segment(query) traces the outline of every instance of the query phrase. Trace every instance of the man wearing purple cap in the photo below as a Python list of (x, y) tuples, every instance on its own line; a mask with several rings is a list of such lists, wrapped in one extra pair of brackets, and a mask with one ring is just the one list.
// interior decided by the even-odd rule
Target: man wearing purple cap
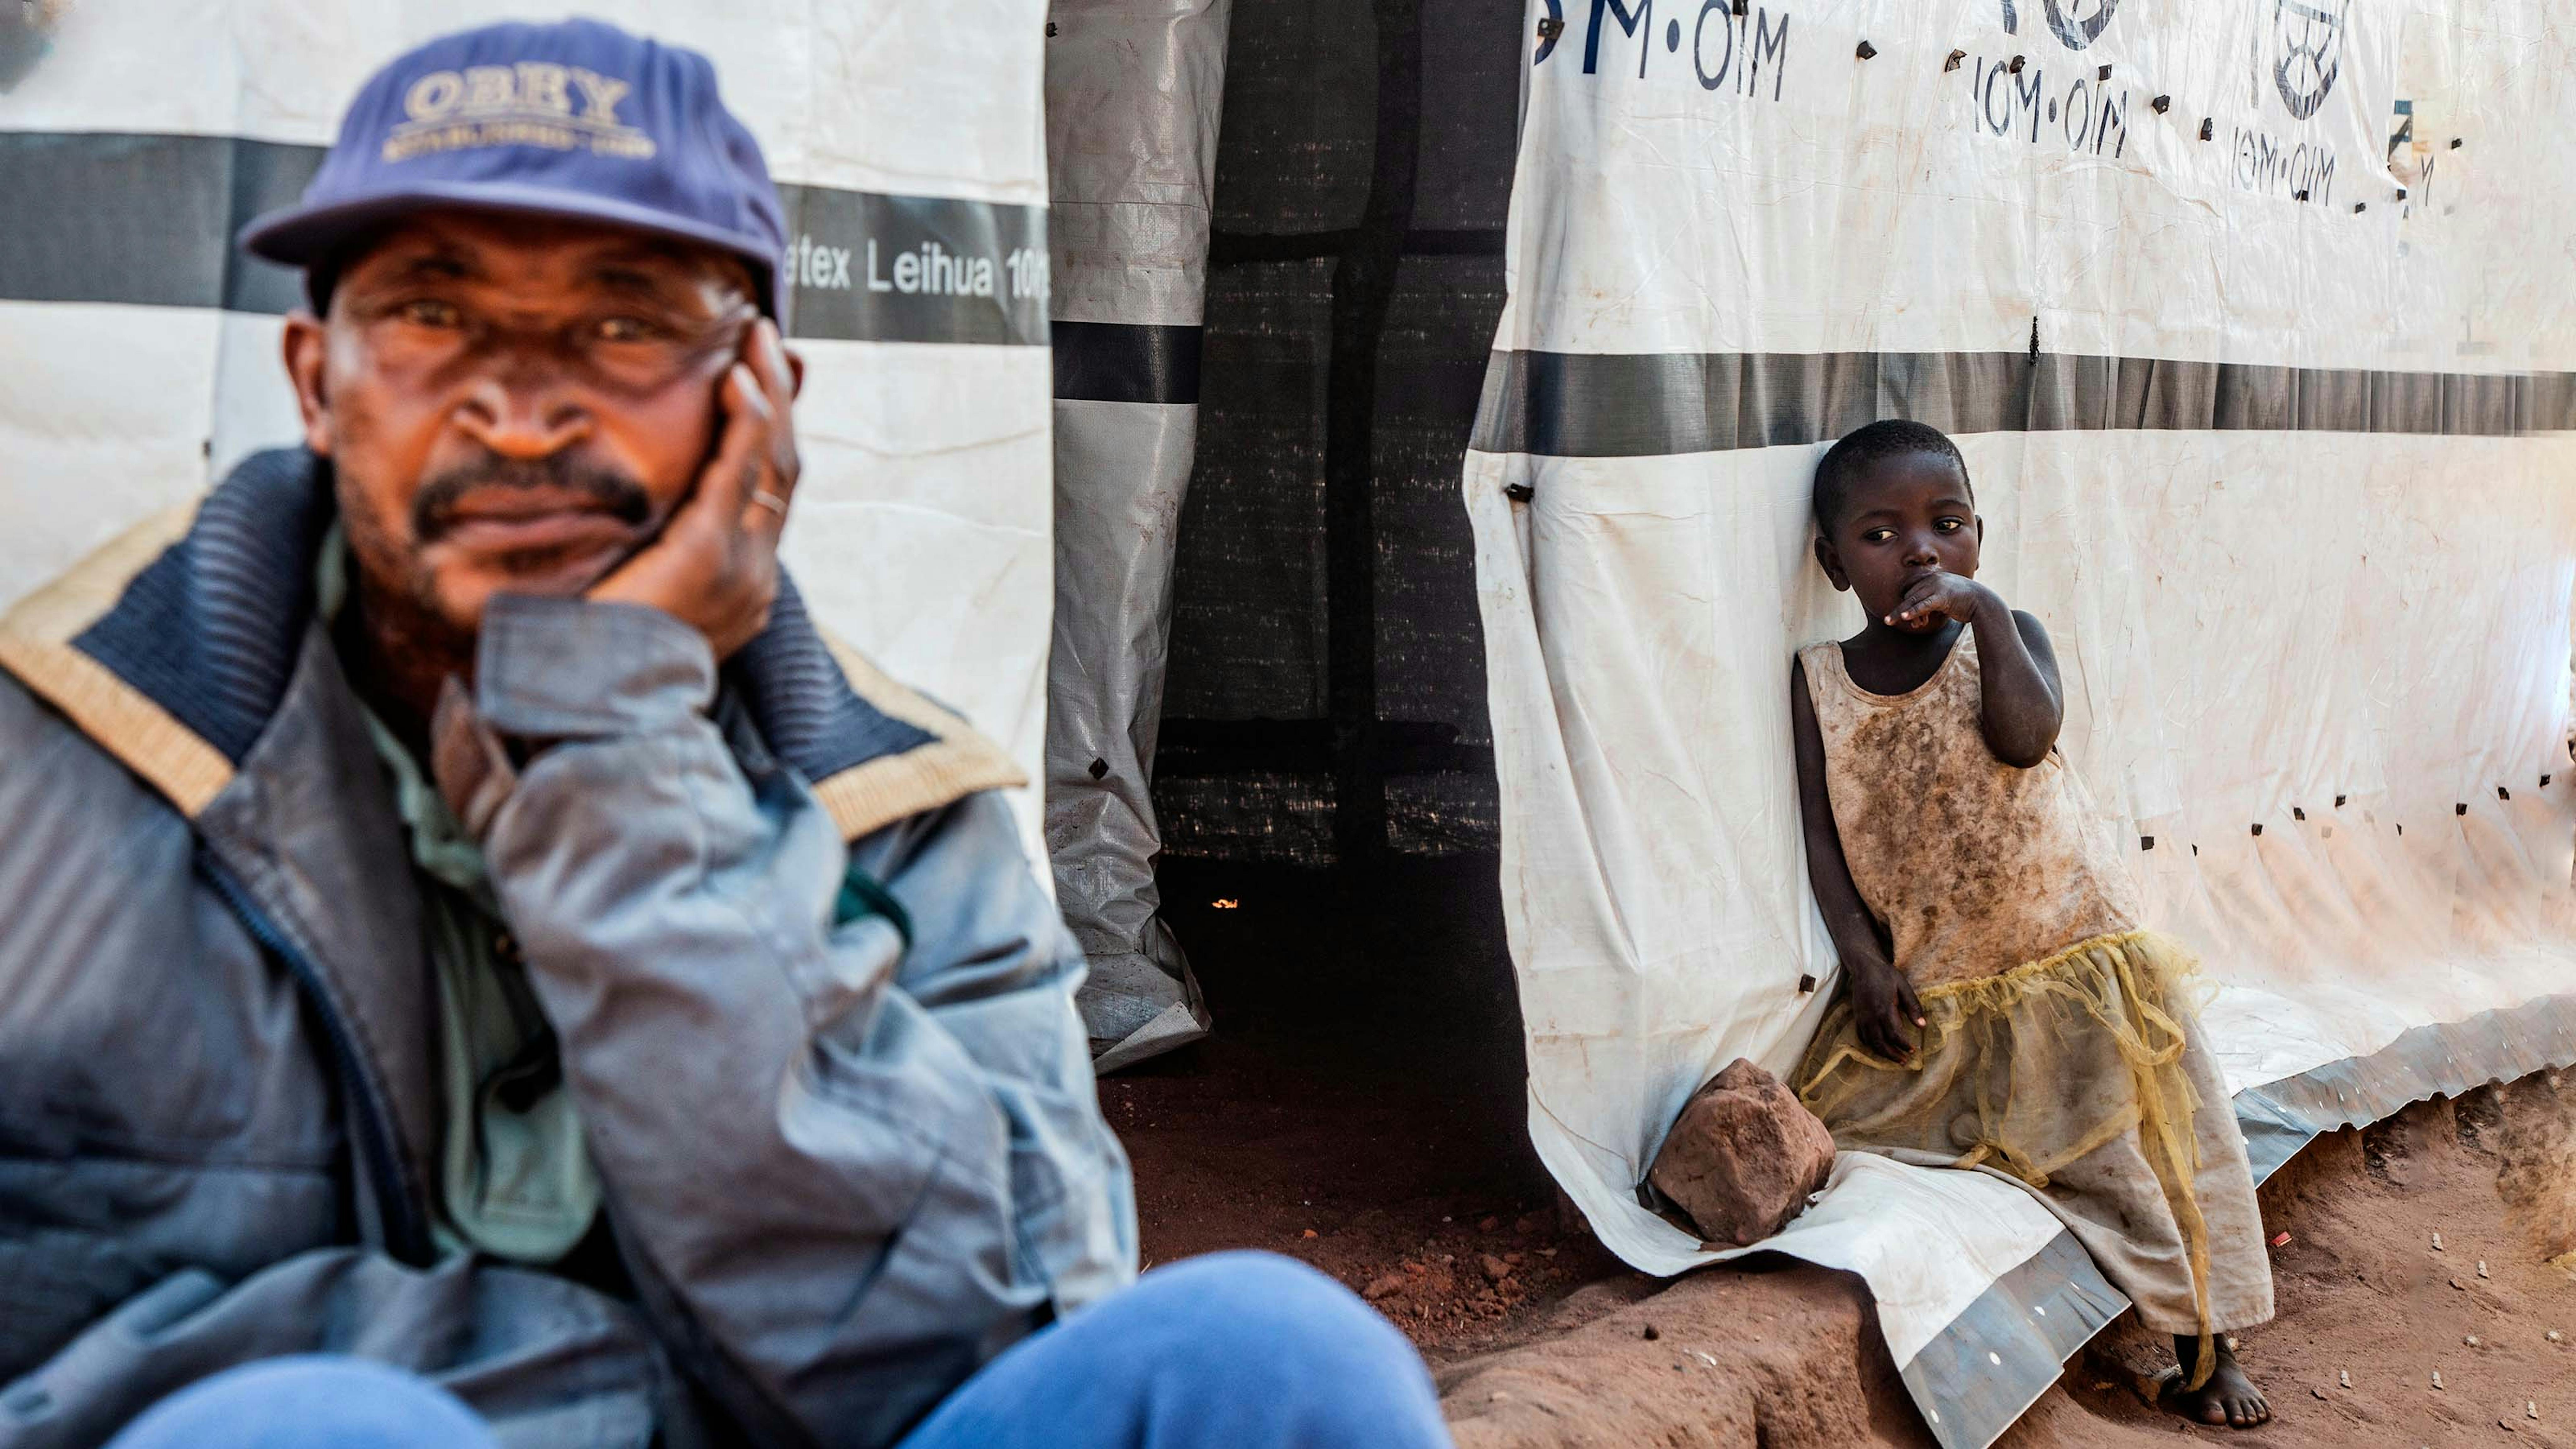
[(802, 368), (780, 340), (782, 213), (755, 141), (724, 108), (706, 60), (593, 23), (490, 27), (425, 44), (367, 83), (301, 205), (253, 224), (244, 245), (304, 270), (311, 307), (284, 334), (305, 446), (253, 457), (188, 513), (143, 526), (0, 618), (0, 1146), (0, 1446), (470, 1445), (1427, 1446), (1446, 1443), (1424, 1371), (1395, 1331), (1336, 1285), (1281, 1259), (1229, 1254), (1134, 1277), (1134, 1212), (1124, 1156), (1099, 1116), (1073, 996), (1083, 961), (1029, 871), (998, 790), (1019, 782), (1006, 755), (815, 628), (775, 558), (800, 471), (790, 415)]

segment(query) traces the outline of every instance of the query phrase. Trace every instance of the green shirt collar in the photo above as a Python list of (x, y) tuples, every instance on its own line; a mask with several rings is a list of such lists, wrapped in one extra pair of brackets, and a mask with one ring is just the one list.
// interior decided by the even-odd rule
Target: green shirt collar
[[(377, 753), (391, 775), (397, 810), (406, 827), (415, 863), (431, 877), (470, 895), (478, 906), (499, 914), (482, 853), (454, 816), (413, 754), (376, 712), (361, 700), (359, 707)], [(336, 623), (348, 599), (351, 561), (343, 524), (335, 519), (324, 539), (315, 573), (317, 615), (326, 628)]]

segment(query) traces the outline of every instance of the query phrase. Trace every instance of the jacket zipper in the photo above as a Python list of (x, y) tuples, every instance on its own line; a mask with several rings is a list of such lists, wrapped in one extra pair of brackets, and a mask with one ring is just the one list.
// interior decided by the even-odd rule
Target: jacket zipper
[(318, 970), (254, 907), (245, 888), (203, 851), (199, 862), (209, 882), (257, 944), (287, 967), (312, 1003), (328, 1034), (341, 1077), (350, 1084), (359, 1148), (394, 1238), (396, 1256), (410, 1262), (427, 1262), (429, 1238), (417, 1206), (397, 1167), (393, 1133), (379, 1095), (348, 1030), (323, 987)]

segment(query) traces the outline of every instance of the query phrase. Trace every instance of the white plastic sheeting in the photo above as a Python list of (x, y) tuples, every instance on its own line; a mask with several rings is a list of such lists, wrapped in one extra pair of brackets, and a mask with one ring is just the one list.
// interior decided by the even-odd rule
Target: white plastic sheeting
[[(790, 341), (809, 364), (797, 418), (806, 469), (784, 554), (816, 615), (888, 669), (974, 717), (1038, 777), (1051, 603), (1045, 138), (1040, 115), (1044, 0), (982, 0), (896, 9), (652, 0), (619, 9), (618, 24), (710, 55), (727, 101), (760, 139), (806, 257), (794, 298)], [(301, 0), (93, 0), (19, 7), (0, 68), (0, 372), (0, 604), (15, 598), (145, 514), (191, 497), (250, 451), (295, 440), (295, 415), (278, 356), (279, 316), (297, 298), (292, 276), (233, 256), (231, 230), (300, 191), (356, 85), (377, 65), (428, 36), (497, 19), (550, 19), (564, 8), (480, 0), (323, 5)], [(991, 287), (960, 295), (897, 287), (897, 257), (928, 246), (990, 266)], [(1017, 802), (1037, 844), (1034, 795)]]
[(1099, 1070), (1106, 1072), (1204, 1036), (1210, 1023), (1182, 950), (1161, 918), (1153, 868), (1162, 844), (1149, 789), (1168, 652), (1176, 539), (1196, 441), (1200, 333), (1229, 0), (1059, 0), (1050, 12), (1046, 101), (1053, 198), (1055, 398), (1056, 604), (1047, 751), (1046, 825), (1059, 899), (1091, 966), (1080, 1000)]
[[(1915, 416), (1959, 435), (1988, 525), (1985, 580), (2049, 623), (2064, 664), (2070, 714), (2062, 743), (2127, 847), (2156, 923), (2201, 951), (2219, 992), (2205, 1019), (2262, 1173), (2315, 1133), (2424, 1096), (2576, 1059), (2576, 791), (2566, 747), (2569, 599), (2576, 582), (2576, 316), (2565, 278), (2576, 231), (2570, 32), (2540, 0), (2194, 0), (1751, 0), (1537, 0), (1509, 246), (1511, 291), (1467, 468), (1505, 825), (1503, 888), (1528, 1035), (1532, 1137), (1606, 1243), (1638, 1268), (1671, 1274), (1718, 1257), (1640, 1205), (1634, 1188), (1688, 1093), (1736, 1055), (1791, 1069), (1837, 984), (1835, 958), (1806, 889), (1785, 700), (1792, 649), (1859, 625), (1809, 561), (1808, 480), (1823, 443), (1876, 416)], [(1823, 1201), (1767, 1246), (1861, 1273), (1915, 1399), (1945, 1444), (1990, 1442), (2123, 1303), (2040, 1208), (2000, 1180), (1845, 1159)]]

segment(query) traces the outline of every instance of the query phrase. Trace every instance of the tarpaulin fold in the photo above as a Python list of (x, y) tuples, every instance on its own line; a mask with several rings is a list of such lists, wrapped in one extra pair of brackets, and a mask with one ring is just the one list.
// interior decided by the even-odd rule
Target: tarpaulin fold
[(1160, 915), (1155, 869), (1162, 838), (1149, 788), (1162, 709), (1173, 602), (1175, 547), (1195, 449), (1209, 220), (1227, 35), (1228, 0), (1057, 0), (1049, 15), (1047, 98), (1054, 227), (1055, 624), (1049, 672), (1046, 827), (1059, 901), (1091, 967), (1080, 1001), (1098, 1070), (1108, 1072), (1204, 1036), (1211, 1025), (1183, 951)]

